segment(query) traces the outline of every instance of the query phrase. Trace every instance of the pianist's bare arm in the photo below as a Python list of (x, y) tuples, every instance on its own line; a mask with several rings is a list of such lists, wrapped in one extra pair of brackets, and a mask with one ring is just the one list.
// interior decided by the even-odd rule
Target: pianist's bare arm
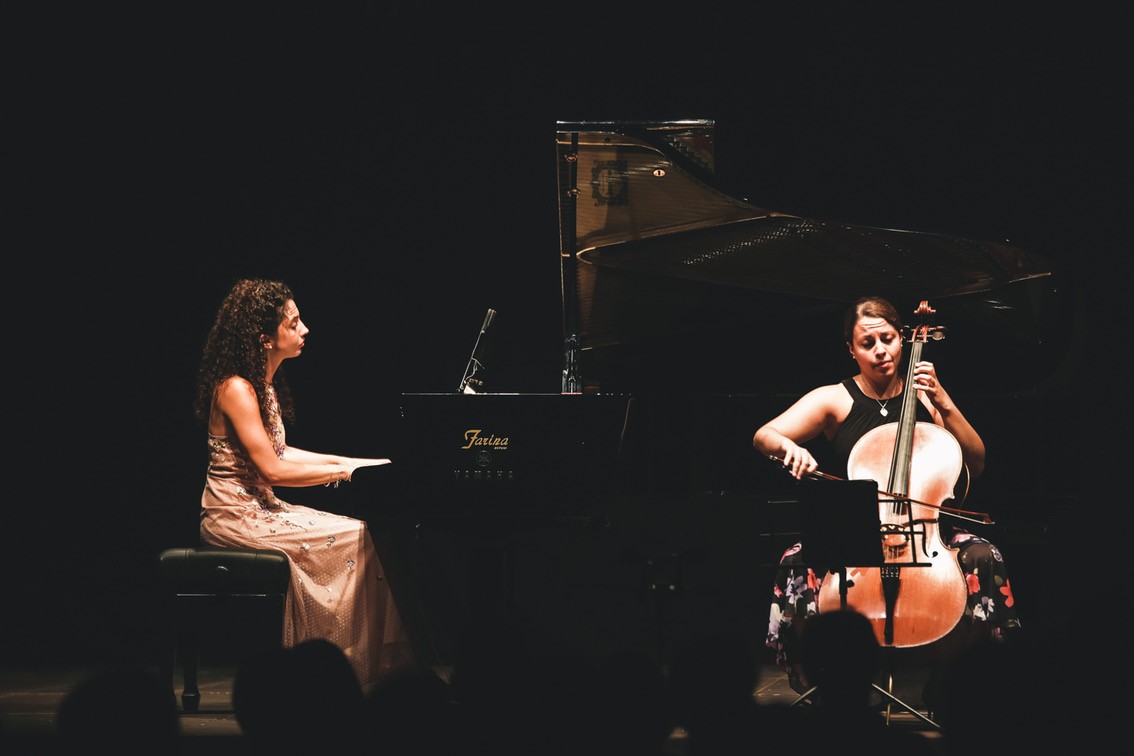
[(386, 465), (392, 462), (387, 458), (362, 458), (313, 452), (288, 445), (285, 449), (283, 456), (285, 460), (306, 464), (333, 464), (343, 466), (351, 473), (359, 467)]
[(319, 455), (288, 448), (282, 457), (278, 455), (261, 418), (260, 407), (253, 386), (242, 376), (230, 376), (217, 388), (209, 423), (210, 433), (219, 436), (235, 437), (244, 449), (261, 476), (268, 484), (292, 487), (312, 486), (348, 480), (354, 469), (342, 458), (331, 455)]

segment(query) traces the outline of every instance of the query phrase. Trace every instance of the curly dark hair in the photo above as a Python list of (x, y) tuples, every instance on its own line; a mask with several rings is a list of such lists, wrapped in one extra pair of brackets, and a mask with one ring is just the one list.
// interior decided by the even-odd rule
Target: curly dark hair
[[(274, 338), (285, 315), (285, 307), (294, 297), (290, 288), (284, 282), (262, 279), (242, 279), (235, 283), (221, 304), (204, 345), (196, 383), (195, 415), (198, 421), (207, 425), (215, 391), (219, 384), (233, 375), (245, 378), (255, 389), (262, 417), (267, 425), (268, 396), (265, 383), (267, 360), (261, 337), (266, 335)], [(281, 365), (276, 371), (272, 382), (283, 418), (290, 421), (295, 419), (294, 403)]]

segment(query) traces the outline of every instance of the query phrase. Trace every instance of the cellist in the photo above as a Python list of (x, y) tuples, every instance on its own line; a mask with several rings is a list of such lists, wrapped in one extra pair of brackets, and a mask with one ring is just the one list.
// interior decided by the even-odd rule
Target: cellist
[[(900, 370), (903, 347), (901, 316), (888, 300), (874, 296), (859, 299), (847, 310), (844, 320), (844, 340), (859, 372), (851, 378), (812, 389), (754, 433), (753, 445), (762, 455), (780, 460), (787, 472), (797, 479), (820, 471), (820, 463), (806, 445), (821, 436), (826, 438), (829, 457), (822, 461), (822, 473), (846, 478), (848, 457), (861, 437), (875, 427), (897, 421), (905, 389), (917, 390), (917, 419), (946, 428), (958, 441), (970, 481), (984, 470), (985, 444), (938, 379), (935, 365), (929, 361), (917, 362), (912, 371), (914, 385), (908, 388)], [(943, 530), (942, 536), (956, 552), (969, 595), (961, 622), (967, 624), (975, 636), (1003, 642), (1010, 628), (1021, 627), (1003, 557), (995, 544), (954, 525)], [(807, 565), (802, 543), (795, 543), (783, 553), (773, 589), (766, 645), (776, 652), (776, 664), (787, 673), (791, 686), (801, 694), (809, 687), (800, 677), (799, 634), (806, 617), (818, 613), (819, 586), (823, 577)]]

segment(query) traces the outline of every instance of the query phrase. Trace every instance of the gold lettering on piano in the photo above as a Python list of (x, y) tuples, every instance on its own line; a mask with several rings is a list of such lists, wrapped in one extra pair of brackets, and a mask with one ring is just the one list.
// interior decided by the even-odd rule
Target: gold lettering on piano
[(479, 429), (470, 429), (465, 431), (464, 436), (466, 443), (461, 449), (465, 450), (475, 447), (491, 447), (495, 449), (507, 449), (509, 442), (508, 437), (499, 437), (490, 433), (482, 437), (483, 430)]
[(514, 481), (514, 474), (512, 470), (467, 470), (456, 469), (454, 472), (454, 478), (458, 481)]

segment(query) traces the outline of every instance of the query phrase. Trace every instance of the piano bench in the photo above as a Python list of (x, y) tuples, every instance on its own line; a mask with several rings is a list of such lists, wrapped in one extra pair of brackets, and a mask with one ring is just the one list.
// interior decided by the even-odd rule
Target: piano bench
[(226, 640), (230, 655), (237, 639), (245, 644), (230, 659), (238, 661), (253, 650), (282, 644), (285, 602), (290, 580), (290, 565), (285, 553), (272, 549), (204, 547), (193, 548), (166, 548), (158, 557), (163, 605), (163, 640), (160, 666), (162, 678), (170, 681), (172, 694), (176, 699), (174, 672), (179, 660), (183, 675), (182, 708), (191, 714), (199, 709), (201, 697), (197, 683), (202, 638), (220, 638)]

